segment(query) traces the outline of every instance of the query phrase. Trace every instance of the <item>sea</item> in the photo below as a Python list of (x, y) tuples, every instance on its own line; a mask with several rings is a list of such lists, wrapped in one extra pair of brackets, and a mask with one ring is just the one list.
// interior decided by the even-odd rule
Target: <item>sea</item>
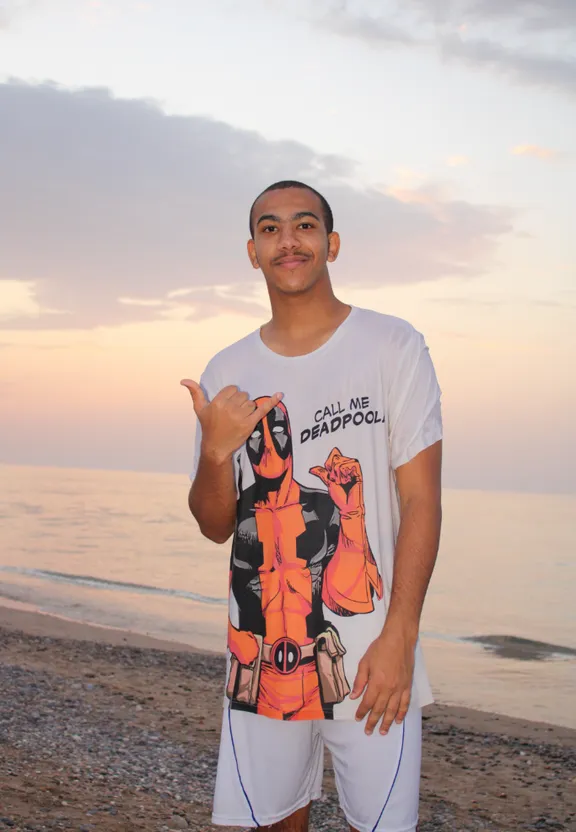
[[(216, 545), (203, 538), (187, 507), (189, 481), (185, 475), (87, 470), (0, 465), (0, 605), (43, 612), (75, 621), (122, 629), (217, 651), (225, 650), (229, 545)], [(440, 552), (423, 613), (421, 635), (423, 649), (436, 701), (576, 728), (576, 495), (527, 494), (445, 489), (443, 498), (444, 518)]]

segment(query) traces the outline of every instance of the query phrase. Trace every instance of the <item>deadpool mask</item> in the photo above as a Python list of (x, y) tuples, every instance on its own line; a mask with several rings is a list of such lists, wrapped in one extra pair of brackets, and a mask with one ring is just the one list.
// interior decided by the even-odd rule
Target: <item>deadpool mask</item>
[(256, 474), (267, 479), (273, 479), (279, 477), (289, 469), (292, 455), (292, 443), (287, 411), (280, 403), (256, 426), (246, 444), (249, 459)]

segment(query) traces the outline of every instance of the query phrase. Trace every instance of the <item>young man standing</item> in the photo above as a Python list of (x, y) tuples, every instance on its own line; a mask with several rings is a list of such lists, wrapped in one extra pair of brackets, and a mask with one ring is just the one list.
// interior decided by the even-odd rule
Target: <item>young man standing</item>
[(333, 293), (327, 265), (338, 257), (340, 242), (328, 203), (316, 190), (297, 182), (278, 182), (265, 190), (251, 208), (248, 253), (253, 266), (265, 275), (273, 318), (259, 330), (220, 352), (210, 361), (199, 383), (186, 379), (198, 420), (195, 467), (188, 504), (205, 537), (221, 544), (233, 536), (230, 569), (230, 594), (226, 698), (213, 817), (217, 825), (264, 828), (278, 832), (306, 832), (311, 801), (320, 796), (325, 745), (331, 752), (341, 805), (353, 832), (413, 832), (417, 828), (421, 746), (421, 707), (433, 701), (417, 638), (421, 610), (437, 554), (441, 517), (440, 497), (441, 433), (440, 392), (424, 338), (403, 320), (343, 304)]

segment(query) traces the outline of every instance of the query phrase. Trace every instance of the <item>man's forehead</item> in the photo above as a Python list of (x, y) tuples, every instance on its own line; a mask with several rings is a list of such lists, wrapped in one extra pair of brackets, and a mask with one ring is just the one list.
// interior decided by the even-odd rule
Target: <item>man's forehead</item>
[(288, 188), (264, 193), (257, 200), (254, 206), (254, 218), (256, 222), (262, 214), (274, 214), (286, 220), (295, 213), (303, 211), (310, 211), (317, 214), (321, 213), (321, 203), (319, 197), (308, 189), (300, 188)]

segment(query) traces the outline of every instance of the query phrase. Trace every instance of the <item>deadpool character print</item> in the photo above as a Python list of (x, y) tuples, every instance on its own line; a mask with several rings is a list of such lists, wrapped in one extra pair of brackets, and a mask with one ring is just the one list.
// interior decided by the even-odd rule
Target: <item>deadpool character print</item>
[(247, 710), (281, 719), (332, 719), (334, 707), (351, 692), (344, 668), (345, 647), (341, 642), (337, 628), (324, 617), (327, 609), (338, 617), (369, 613), (374, 609), (373, 597), (382, 598), (382, 582), (366, 533), (361, 463), (333, 449), (324, 464), (309, 469), (325, 487), (312, 489), (297, 482), (293, 473), (293, 445), (288, 412), (282, 401), (261, 421), (246, 442), (246, 451), (254, 476), (254, 482), (244, 489), (240, 480), (236, 530), (231, 553), (230, 587), (238, 608), (238, 627), (229, 622), (228, 643), (231, 658), (227, 692), (232, 708)]

